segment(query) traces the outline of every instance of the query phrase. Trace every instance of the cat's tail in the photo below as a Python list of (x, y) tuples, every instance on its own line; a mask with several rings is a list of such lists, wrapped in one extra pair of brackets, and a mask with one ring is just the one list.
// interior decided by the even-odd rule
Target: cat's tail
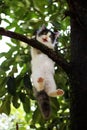
[(34, 90), (35, 92), (35, 96), (37, 100), (40, 110), (44, 119), (49, 119), (49, 118), (51, 114), (50, 100), (49, 97), (44, 90), (37, 92), (36, 91), (38, 90)]

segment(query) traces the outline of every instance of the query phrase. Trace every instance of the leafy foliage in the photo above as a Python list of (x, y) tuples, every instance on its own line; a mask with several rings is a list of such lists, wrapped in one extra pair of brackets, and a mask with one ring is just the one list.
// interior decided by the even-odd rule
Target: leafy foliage
[[(0, 68), (0, 113), (5, 113), (9, 115), (10, 113), (11, 107), (11, 103), (17, 110), (22, 102), (25, 113), (26, 111), (26, 115), (25, 119), (29, 125), (31, 129), (43, 130), (48, 129), (65, 130), (69, 130), (69, 85), (68, 78), (64, 71), (57, 65), (55, 67), (55, 79), (58, 87), (64, 89), (65, 93), (63, 97), (58, 97), (57, 99), (53, 98), (51, 100), (52, 114), (51, 118), (47, 121), (44, 120), (41, 115), (36, 101), (33, 95), (31, 79), (31, 66), (30, 62), (31, 58), (30, 53), (30, 47), (24, 43), (11, 39), (11, 43), (6, 42), (10, 49), (7, 53), (3, 52), (4, 53), (0, 53), (0, 57), (2, 57), (6, 59), (1, 63)], [(48, 27), (51, 26), (51, 29), (55, 29), (60, 31), (61, 35), (59, 39), (59, 43), (56, 48), (56, 51), (58, 51), (58, 53), (62, 54), (64, 58), (68, 61), (70, 60), (70, 41), (69, 34), (70, 36), (69, 18), (64, 16), (64, 12), (69, 9), (68, 8), (67, 3), (65, 0), (61, 0), (57, 2), (56, 0), (42, 0), (44, 1), (36, 0), (20, 0), (22, 1), (16, 0), (4, 0), (0, 1), (0, 22), (2, 26), (3, 22), (6, 24), (6, 29), (12, 29), (16, 32), (26, 35), (29, 37), (31, 37), (36, 29), (38, 29), (42, 24), (46, 24)], [(32, 108), (33, 106), (34, 110)]]

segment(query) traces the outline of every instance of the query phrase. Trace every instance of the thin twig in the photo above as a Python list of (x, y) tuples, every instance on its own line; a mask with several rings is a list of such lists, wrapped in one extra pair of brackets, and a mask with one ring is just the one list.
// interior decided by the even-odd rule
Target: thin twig
[(17, 122), (16, 125), (16, 130), (19, 130), (19, 127)]

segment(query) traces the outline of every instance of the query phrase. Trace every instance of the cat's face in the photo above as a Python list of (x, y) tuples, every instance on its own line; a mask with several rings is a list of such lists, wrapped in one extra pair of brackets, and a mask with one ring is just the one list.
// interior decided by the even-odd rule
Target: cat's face
[(55, 43), (58, 36), (58, 35), (57, 31), (56, 33), (51, 31), (48, 29), (43, 25), (37, 32), (36, 37), (37, 40), (42, 43), (51, 48), (53, 48)]

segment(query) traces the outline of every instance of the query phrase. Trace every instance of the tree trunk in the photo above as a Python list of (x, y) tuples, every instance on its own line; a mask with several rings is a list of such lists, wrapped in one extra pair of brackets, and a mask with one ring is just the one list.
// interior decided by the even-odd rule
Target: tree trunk
[(71, 17), (71, 56), (72, 70), (70, 79), (71, 85), (71, 130), (87, 130), (87, 4), (86, 0), (85, 3), (81, 1), (76, 0), (76, 1), (69, 0), (69, 3), (71, 14), (72, 12)]

